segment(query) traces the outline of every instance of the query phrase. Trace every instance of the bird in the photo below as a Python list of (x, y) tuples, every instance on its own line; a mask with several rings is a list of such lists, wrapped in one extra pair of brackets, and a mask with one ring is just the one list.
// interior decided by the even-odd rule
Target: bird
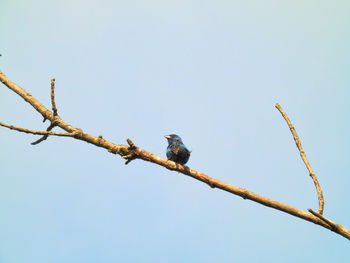
[(190, 152), (183, 143), (181, 138), (177, 135), (175, 134), (172, 134), (164, 136), (168, 141), (168, 146), (166, 151), (166, 155), (168, 160), (171, 160), (182, 165), (187, 163), (187, 160), (188, 162), (190, 156)]

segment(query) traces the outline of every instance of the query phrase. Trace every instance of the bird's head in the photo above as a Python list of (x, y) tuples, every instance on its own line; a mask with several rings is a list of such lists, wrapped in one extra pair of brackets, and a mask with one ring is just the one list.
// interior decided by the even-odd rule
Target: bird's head
[(168, 141), (169, 144), (171, 144), (175, 142), (181, 142), (182, 144), (182, 140), (178, 135), (172, 134), (164, 136)]

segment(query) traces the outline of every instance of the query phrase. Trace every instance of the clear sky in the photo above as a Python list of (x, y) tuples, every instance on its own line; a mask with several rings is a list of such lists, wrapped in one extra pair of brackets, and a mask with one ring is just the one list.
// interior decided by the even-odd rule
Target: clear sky
[[(93, 135), (102, 135), (112, 142), (125, 144), (126, 138), (130, 138), (140, 147), (164, 157), (167, 144), (163, 134), (178, 133), (192, 153), (188, 166), (211, 176), (305, 210), (318, 207), (316, 192), (286, 124), (274, 106), (278, 101), (285, 110), (294, 124), (324, 192), (326, 217), (350, 228), (349, 196), (350, 174), (349, 106), (350, 92), (350, 1), (191, 1), (156, 1), (0, 0), (0, 7), (0, 70), (50, 108), (50, 78), (56, 77), (56, 102), (59, 114), (65, 121)], [(122, 159), (94, 146), (68, 138), (51, 138), (35, 147), (30, 145), (37, 137), (0, 128), (0, 212), (0, 263), (153, 262), (320, 262), (349, 262), (350, 252), (348, 240), (316, 225), (207, 186), (186, 176), (137, 159), (126, 167)], [(0, 85), (0, 121), (32, 129), (47, 129), (40, 115), (4, 85)]]

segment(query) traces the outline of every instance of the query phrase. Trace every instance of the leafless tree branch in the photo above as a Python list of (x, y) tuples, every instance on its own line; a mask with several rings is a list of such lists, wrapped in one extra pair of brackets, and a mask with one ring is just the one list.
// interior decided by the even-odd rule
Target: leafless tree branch
[(55, 78), (54, 78), (52, 79), (51, 80), (51, 99), (52, 107), (53, 115), (56, 116), (57, 116), (57, 110), (55, 102), (55, 96), (54, 92), (55, 88)]
[(73, 133), (51, 132), (53, 131), (40, 131), (32, 130), (24, 128), (11, 125), (8, 125), (2, 122), (0, 122), (0, 126), (2, 126), (8, 128), (12, 130), (15, 130), (21, 132), (37, 135), (42, 135), (47, 136), (51, 135), (58, 136), (70, 137), (74, 137), (75, 134)]
[(106, 149), (113, 154), (117, 154), (126, 159), (128, 164), (131, 160), (140, 159), (157, 164), (171, 170), (187, 175), (205, 183), (211, 187), (220, 189), (239, 196), (244, 199), (248, 199), (266, 206), (273, 208), (314, 223), (341, 235), (350, 240), (350, 230), (339, 224), (336, 224), (337, 227), (332, 226), (329, 219), (327, 219), (318, 213), (314, 214), (263, 196), (248, 190), (222, 181), (211, 177), (205, 174), (190, 168), (160, 157), (150, 152), (144, 150), (138, 147), (129, 139), (127, 141), (129, 145), (116, 144), (104, 139), (102, 136), (94, 136), (89, 134), (78, 128), (74, 127), (67, 123), (58, 116), (56, 116), (30, 94), (12, 82), (0, 71), (0, 79), (3, 84), (20, 96), (42, 115), (44, 118), (49, 120), (64, 130), (69, 134), (74, 134), (74, 138), (80, 140), (87, 142)]
[(324, 200), (322, 190), (319, 183), (315, 173), (314, 172), (309, 162), (303, 149), (299, 138), (294, 127), (289, 119), (287, 115), (283, 110), (281, 106), (277, 103), (275, 106), (280, 112), (287, 123), (289, 127), (295, 141), (297, 147), (300, 153), (300, 155), (307, 168), (312, 179), (315, 185), (318, 197), (319, 203), (319, 208), (318, 212), (321, 216), (323, 214), (324, 206)]

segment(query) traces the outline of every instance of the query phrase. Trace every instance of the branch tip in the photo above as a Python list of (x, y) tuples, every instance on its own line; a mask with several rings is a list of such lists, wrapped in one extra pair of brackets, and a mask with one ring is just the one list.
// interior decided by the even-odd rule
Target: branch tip
[(290, 130), (292, 134), (297, 147), (299, 151), (301, 157), (305, 165), (306, 166), (313, 181), (315, 186), (318, 198), (319, 204), (319, 208), (318, 212), (321, 216), (323, 214), (324, 206), (324, 200), (322, 190), (319, 183), (315, 173), (314, 172), (309, 162), (303, 149), (299, 138), (294, 127), (291, 122), (287, 115), (282, 108), (277, 102), (275, 106), (279, 111), (287, 123)]
[(53, 115), (56, 116), (57, 116), (57, 110), (55, 102), (55, 96), (54, 92), (55, 86), (55, 78), (52, 78), (51, 81), (51, 100)]

